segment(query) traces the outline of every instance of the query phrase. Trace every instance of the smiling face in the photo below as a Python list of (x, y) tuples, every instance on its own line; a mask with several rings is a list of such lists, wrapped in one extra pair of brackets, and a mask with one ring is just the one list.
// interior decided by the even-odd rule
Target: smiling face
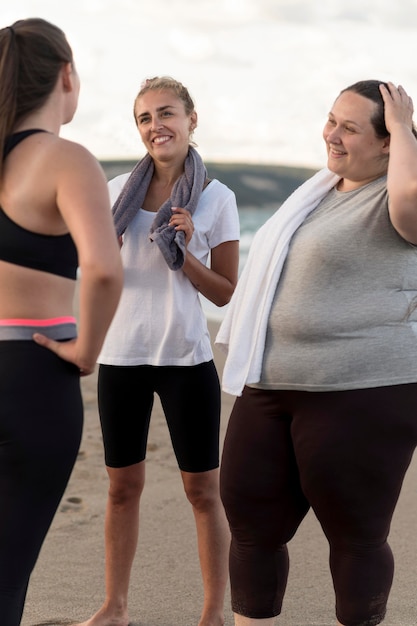
[(376, 104), (371, 100), (361, 95), (346, 90), (338, 97), (333, 106), (323, 131), (323, 137), (326, 143), (328, 158), (328, 168), (342, 177), (338, 187), (342, 191), (348, 191), (364, 185), (387, 173), (389, 148), (389, 137), (383, 138), (377, 137), (372, 121), (372, 117), (376, 110)]
[(197, 123), (197, 116), (195, 111), (187, 114), (182, 100), (170, 89), (149, 90), (136, 100), (135, 107), (135, 118), (142, 141), (151, 156), (154, 160), (163, 162), (180, 160), (184, 160), (188, 152), (190, 141), (190, 136)]

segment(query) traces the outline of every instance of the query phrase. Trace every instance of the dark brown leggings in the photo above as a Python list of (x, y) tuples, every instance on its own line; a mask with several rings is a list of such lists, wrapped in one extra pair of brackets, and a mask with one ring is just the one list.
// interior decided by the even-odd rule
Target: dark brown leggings
[(417, 383), (378, 388), (333, 392), (267, 391), (245, 387), (243, 394), (236, 401), (230, 417), (224, 445), (221, 467), (221, 494), (232, 533), (230, 572), (233, 612), (260, 620), (280, 614), (287, 581), (289, 560), (286, 545), (291, 539), (311, 506), (330, 544), (330, 567), (335, 590), (337, 619), (346, 626), (373, 626), (383, 621), (393, 576), (393, 556), (387, 541), (391, 521), (405, 475), (417, 442)]

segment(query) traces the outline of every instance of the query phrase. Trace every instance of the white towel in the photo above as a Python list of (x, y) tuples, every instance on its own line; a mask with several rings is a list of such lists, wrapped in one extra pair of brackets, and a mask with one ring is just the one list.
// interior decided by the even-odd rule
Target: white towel
[(214, 343), (228, 354), (224, 368), (222, 382), (223, 390), (232, 395), (241, 396), (244, 385), (259, 382), (261, 373), (269, 312), (292, 236), (306, 217), (337, 182), (341, 178), (325, 168), (318, 172), (295, 190), (274, 214), (265, 223), (257, 232), (252, 242), (247, 260)]

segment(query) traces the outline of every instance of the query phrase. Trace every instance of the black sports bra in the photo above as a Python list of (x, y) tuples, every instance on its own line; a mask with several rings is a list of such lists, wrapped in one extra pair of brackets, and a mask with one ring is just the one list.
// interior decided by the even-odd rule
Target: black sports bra
[[(13, 264), (43, 271), (75, 280), (77, 275), (78, 259), (76, 247), (70, 234), (58, 235), (48, 235), (36, 233), (23, 228), (8, 217), (0, 206), (0, 259)], [(13, 134), (8, 137), (5, 143), (3, 158), (21, 141), (30, 135), (40, 132), (47, 132), (40, 129), (30, 129)]]

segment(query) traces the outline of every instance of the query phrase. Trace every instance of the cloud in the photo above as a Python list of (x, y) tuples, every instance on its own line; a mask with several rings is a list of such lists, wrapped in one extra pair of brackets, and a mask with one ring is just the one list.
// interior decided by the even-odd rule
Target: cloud
[(59, 3), (54, 0), (15, 0), (2, 8), (2, 22), (6, 25), (19, 18), (36, 15), (51, 20), (64, 29), (73, 48), (82, 84), (78, 111), (72, 123), (62, 128), (64, 136), (83, 143), (100, 158), (137, 158), (144, 153), (132, 116), (133, 101), (144, 77), (167, 73), (182, 81), (189, 89), (196, 102), (199, 124), (195, 138), (205, 159), (318, 166), (323, 163), (325, 154), (320, 132), (328, 110), (340, 90), (356, 80), (374, 78), (402, 83), (417, 103), (417, 75), (415, 71), (417, 52), (417, 0), (401, 0), (401, 12), (392, 0), (368, 0), (365, 8), (362, 0), (323, 0), (319, 3), (308, 0), (193, 0), (156, 0), (140, 4), (135, 0), (74, 0), (69, 3)]

